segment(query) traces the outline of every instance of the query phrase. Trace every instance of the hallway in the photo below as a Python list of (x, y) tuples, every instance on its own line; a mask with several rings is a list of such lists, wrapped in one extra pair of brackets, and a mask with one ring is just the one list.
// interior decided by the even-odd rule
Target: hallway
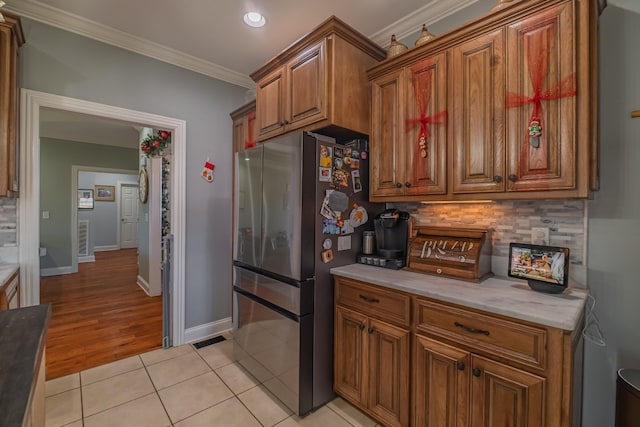
[(57, 378), (162, 347), (162, 296), (150, 297), (136, 284), (137, 272), (137, 248), (95, 253), (96, 262), (79, 264), (79, 273), (41, 278), (41, 302), (53, 305), (46, 346), (47, 380)]

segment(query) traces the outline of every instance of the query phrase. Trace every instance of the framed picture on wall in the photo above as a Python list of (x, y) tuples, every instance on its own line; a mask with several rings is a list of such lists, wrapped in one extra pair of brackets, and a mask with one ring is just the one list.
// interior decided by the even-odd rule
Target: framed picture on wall
[(115, 201), (115, 186), (95, 185), (95, 201)]
[(88, 189), (78, 189), (78, 209), (94, 209), (94, 190)]

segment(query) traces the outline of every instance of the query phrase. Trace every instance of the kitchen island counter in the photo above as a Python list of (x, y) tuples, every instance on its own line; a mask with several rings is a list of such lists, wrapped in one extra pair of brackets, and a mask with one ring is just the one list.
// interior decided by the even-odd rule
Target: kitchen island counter
[[(29, 416), (34, 425), (38, 425), (38, 419), (44, 421), (44, 367), (45, 337), (51, 313), (50, 305), (39, 305), (0, 312), (0, 427), (22, 427)], [(36, 415), (31, 413), (33, 405), (42, 405), (41, 412)]]
[(393, 270), (360, 264), (353, 264), (330, 269), (332, 274), (434, 299), (534, 323), (557, 328), (567, 331), (572, 331), (578, 327), (584, 308), (587, 295), (586, 291), (579, 289), (569, 289), (561, 294), (547, 294), (534, 291), (529, 288), (526, 281), (493, 277), (478, 283), (474, 283), (404, 270)]

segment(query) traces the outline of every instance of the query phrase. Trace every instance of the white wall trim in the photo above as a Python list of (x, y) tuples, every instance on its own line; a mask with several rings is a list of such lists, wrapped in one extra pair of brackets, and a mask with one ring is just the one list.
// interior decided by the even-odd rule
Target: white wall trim
[(93, 255), (89, 255), (91, 256), (86, 256), (78, 257), (78, 263), (84, 263), (95, 262), (95, 256)]
[[(154, 232), (162, 229), (162, 157), (154, 157), (147, 160), (147, 165), (150, 166), (150, 172), (148, 176), (149, 184), (148, 211), (149, 215), (148, 222), (148, 255), (149, 275), (148, 280), (149, 286), (148, 291), (151, 296), (155, 296), (159, 295), (163, 292), (162, 285), (162, 260), (163, 256), (162, 251), (163, 242), (161, 233)], [(172, 157), (168, 160), (172, 163)], [(174, 173), (171, 169), (170, 174)]]
[(400, 40), (412, 34), (419, 32), (423, 24), (430, 25), (444, 18), (477, 2), (479, 0), (431, 0), (421, 8), (369, 36), (370, 39), (384, 48), (389, 47), (391, 35), (395, 34), (397, 39)]
[[(77, 165), (72, 165), (71, 178), (71, 213), (70, 217), (71, 223), (71, 242), (72, 264), (73, 272), (78, 272), (78, 250), (77, 235), (78, 209), (77, 205), (78, 177), (79, 172), (109, 173), (118, 174), (131, 174), (135, 175), (139, 172), (135, 170), (119, 169)], [(118, 245), (114, 246), (94, 246), (93, 252), (100, 251), (116, 250), (120, 249)], [(119, 223), (118, 225), (118, 234), (119, 232)], [(119, 242), (119, 234), (118, 238), (117, 242)]]
[(231, 317), (220, 319), (220, 320), (190, 328), (185, 331), (185, 343), (191, 343), (203, 340), (231, 330), (232, 328), (232, 321)]
[(47, 268), (40, 270), (40, 276), (46, 277), (51, 276), (71, 274), (75, 273), (77, 271), (73, 271), (73, 270), (72, 266), (65, 266), (63, 267), (57, 267)]
[(172, 204), (171, 215), (172, 230), (174, 238), (172, 289), (172, 340), (175, 346), (184, 343), (185, 326), (185, 266), (186, 192), (186, 121), (82, 100), (25, 89), (21, 89), (20, 138), (20, 172), (21, 196), (18, 201), (20, 220), (18, 226), (18, 258), (20, 265), (21, 307), (40, 304), (39, 232), (40, 156), (40, 109), (43, 107), (86, 114), (141, 124), (151, 128), (171, 130), (172, 134), (173, 156), (171, 183)]
[(137, 283), (140, 288), (149, 296), (149, 285), (147, 281), (140, 275), (138, 275), (137, 278)]
[(25, 17), (86, 37), (140, 54), (161, 61), (243, 87), (250, 89), (255, 87), (255, 83), (249, 76), (171, 48), (119, 30), (105, 25), (36, 1), (13, 2), (5, 9)]

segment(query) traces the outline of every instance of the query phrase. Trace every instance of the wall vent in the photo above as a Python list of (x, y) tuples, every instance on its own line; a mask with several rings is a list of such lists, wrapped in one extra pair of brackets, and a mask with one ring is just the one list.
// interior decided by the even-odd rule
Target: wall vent
[(88, 249), (89, 244), (88, 242), (89, 238), (88, 233), (89, 235), (89, 220), (78, 220), (78, 256), (88, 256)]

